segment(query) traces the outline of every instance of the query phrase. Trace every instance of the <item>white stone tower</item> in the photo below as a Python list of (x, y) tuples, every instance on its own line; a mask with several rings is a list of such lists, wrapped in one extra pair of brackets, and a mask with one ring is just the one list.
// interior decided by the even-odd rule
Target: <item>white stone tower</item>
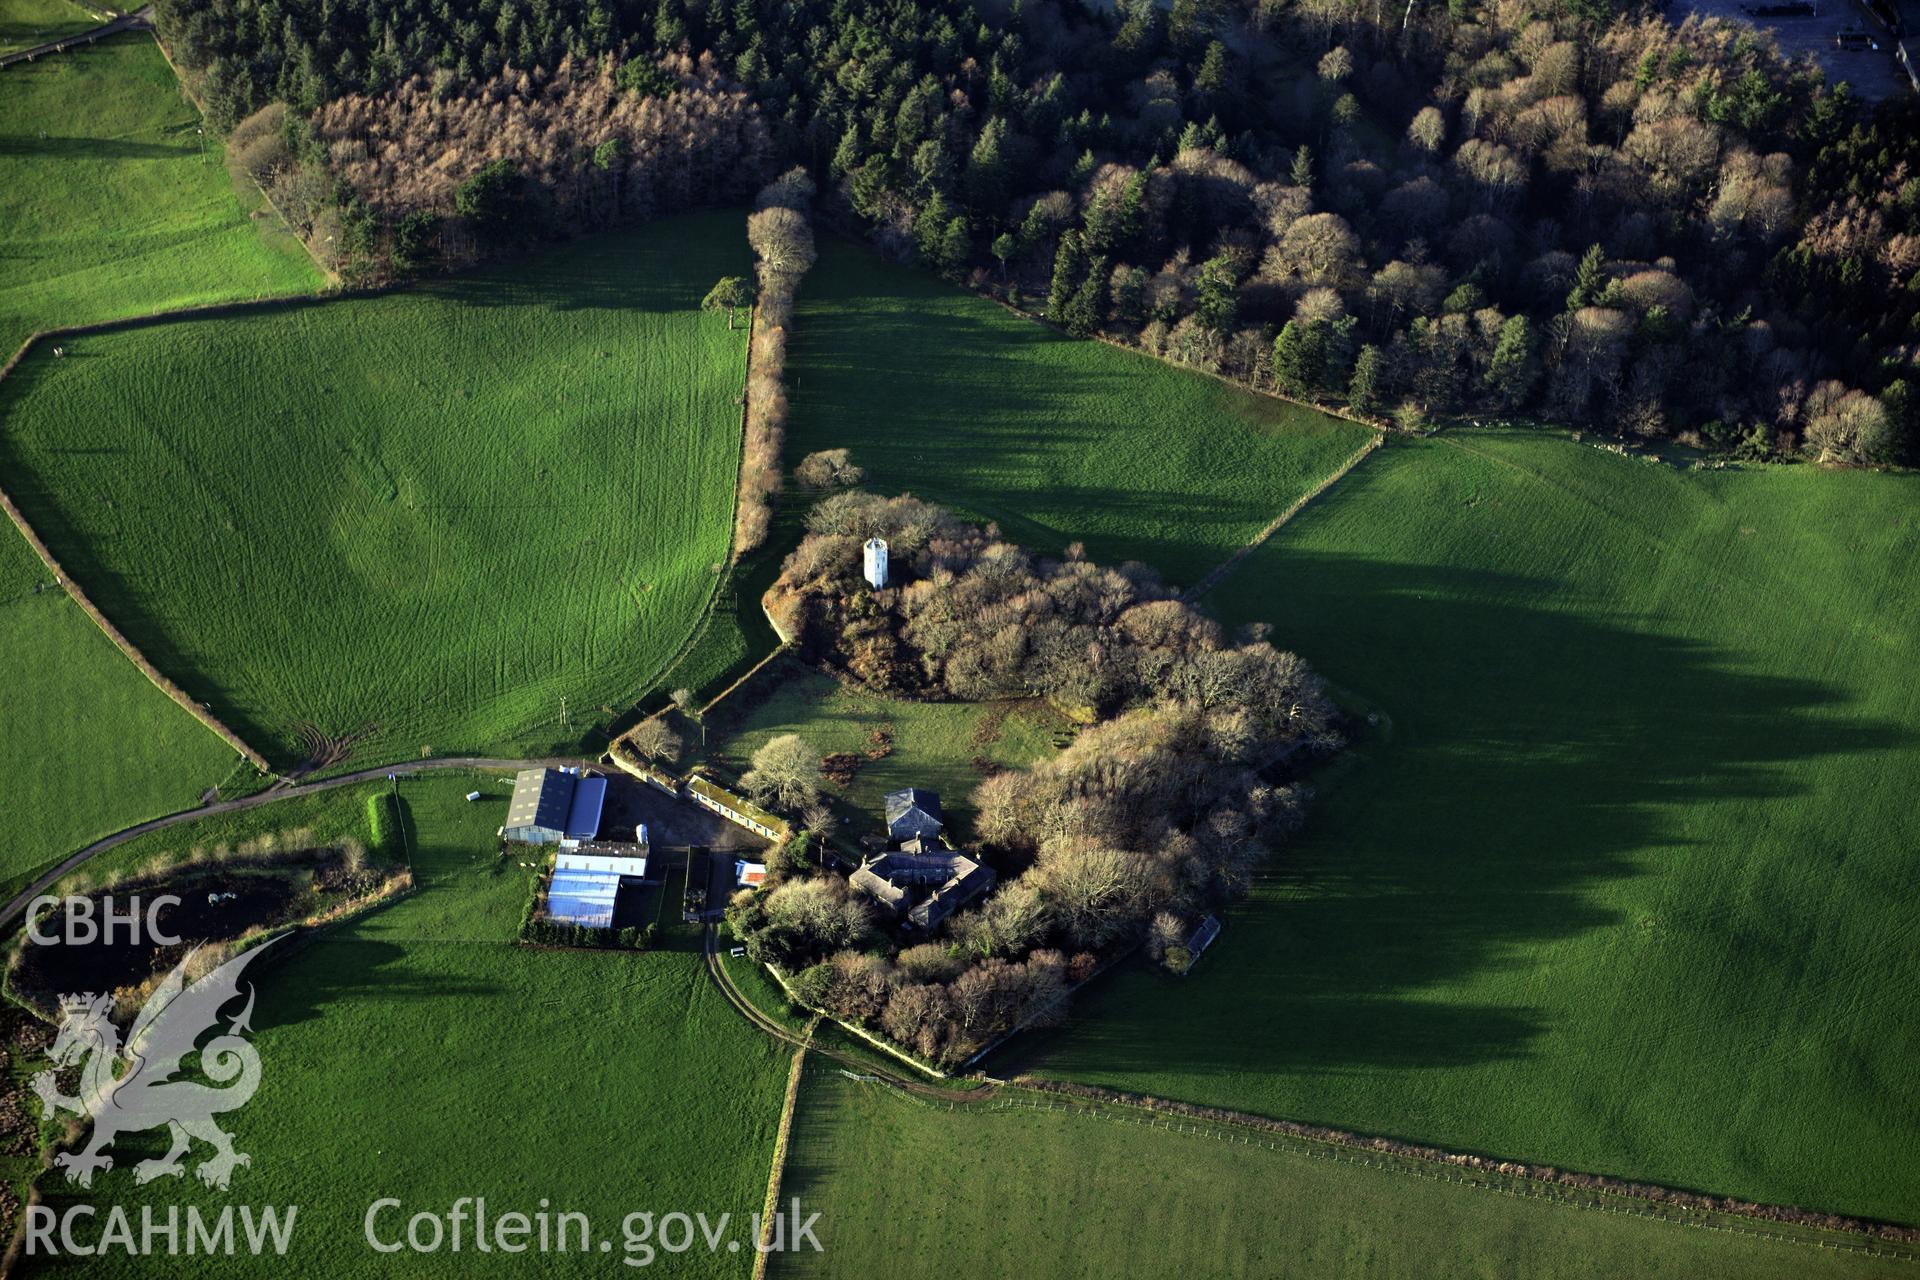
[(871, 586), (877, 589), (886, 587), (888, 583), (888, 547), (886, 542), (879, 538), (871, 538), (864, 545), (864, 577)]

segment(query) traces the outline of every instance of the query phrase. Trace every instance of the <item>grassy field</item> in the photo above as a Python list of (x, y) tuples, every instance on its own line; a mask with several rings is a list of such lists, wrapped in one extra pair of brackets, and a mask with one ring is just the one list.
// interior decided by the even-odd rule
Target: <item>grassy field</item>
[[(510, 945), (526, 895), (523, 873), (495, 856), (493, 832), (506, 814), (503, 791), (466, 804), (467, 779), (441, 778), (399, 784), (409, 807), (416, 893), (322, 935), (261, 973), (254, 1021), (263, 1082), (250, 1105), (224, 1119), (254, 1164), (236, 1172), (231, 1193), (208, 1192), (192, 1179), (133, 1185), (131, 1160), (160, 1150), (116, 1151), (116, 1165), (81, 1199), (100, 1205), (299, 1205), (292, 1246), (284, 1259), (196, 1258), (193, 1275), (356, 1275), (456, 1276), (618, 1270), (622, 1217), (633, 1210), (752, 1213), (760, 1208), (789, 1060), (787, 1054), (737, 1017), (709, 987), (694, 949), (635, 954), (530, 950)], [(415, 1211), (446, 1213), (460, 1196), (485, 1196), (489, 1213), (577, 1210), (591, 1215), (594, 1240), (612, 1239), (614, 1255), (482, 1255), (472, 1251), (375, 1255), (361, 1228), (369, 1206), (383, 1195), (401, 1198), (405, 1208), (379, 1219), (383, 1234), (396, 1234)], [(748, 1268), (723, 1247), (717, 1258), (700, 1252), (671, 1259), (671, 1275), (741, 1277)], [(73, 1264), (75, 1273), (179, 1275), (179, 1259), (152, 1259), (147, 1267), (117, 1255)], [(329, 802), (338, 817), (308, 815), (317, 827), (365, 813), (358, 789), (345, 789)], [(43, 1183), (59, 1207), (68, 1201), (57, 1176)], [(27, 1275), (63, 1271), (58, 1265), (22, 1268)]]
[(1097, 343), (1076, 340), (915, 271), (891, 265), (840, 240), (827, 239), (801, 290), (789, 361), (793, 410), (786, 450), (790, 463), (815, 450), (848, 446), (879, 492), (907, 492), (1001, 524), (1010, 538), (1053, 553), (1076, 539), (1099, 561), (1145, 560), (1177, 584), (1195, 582), (1363, 445), (1368, 429)]
[(9, 525), (0, 520), (0, 706), (0, 776), (8, 777), (8, 809), (14, 819), (0, 838), (0, 901), (25, 885), (35, 871), (96, 838), (162, 812), (186, 808), (237, 769), (252, 773), (232, 750), (153, 687), (65, 593), (51, 587), (51, 576)]
[[(0, 348), (7, 356), (35, 328), (96, 321), (170, 306), (313, 289), (321, 280), (298, 243), (266, 235), (243, 207), (218, 159), (203, 157), (196, 114), (149, 36), (127, 36), (6, 70), (0, 101), (0, 235), (6, 244), (0, 278)], [(155, 814), (186, 806), (232, 772), (233, 754), (143, 679), (64, 595), (32, 592), (51, 578), (10, 527), (0, 529), (0, 671), (0, 769), (9, 780), (9, 807), (20, 817), (0, 847), (0, 891), (18, 886), (34, 870), (94, 838)], [(96, 24), (93, 17), (65, 0), (0, 0), (0, 48), (22, 47)]]
[[(9, 355), (35, 329), (97, 321), (228, 299), (312, 291), (322, 279), (297, 240), (262, 230), (256, 190), (245, 207), (222, 162), (219, 139), (199, 134), (200, 119), (150, 36), (132, 33), (7, 69), (0, 99), (0, 235), (5, 236), (4, 271), (0, 271), (0, 349)], [(54, 12), (49, 0), (5, 0), (4, 31), (23, 21), (24, 10)]]
[(817, 1060), (810, 1063), (794, 1128), (785, 1187), (821, 1214), (822, 1254), (776, 1258), (771, 1276), (947, 1277), (964, 1257), (966, 1274), (1032, 1277), (1041, 1280), (1122, 1275), (1308, 1277), (1650, 1277), (1805, 1280), (1815, 1277), (1911, 1275), (1913, 1262), (1843, 1254), (1813, 1243), (1759, 1240), (1752, 1235), (1514, 1195), (1490, 1187), (1442, 1182), (1403, 1167), (1362, 1167), (1327, 1159), (1327, 1149), (1283, 1142), (1278, 1150), (1214, 1136), (1143, 1127), (1097, 1112), (974, 1108), (951, 1112), (877, 1085), (855, 1083)]
[(102, 19), (68, 0), (0, 0), (0, 53), (29, 48), (100, 25)]
[(1324, 790), (1305, 841), (1269, 875), (1189, 980), (1131, 971), (1090, 994), (1067, 1030), (992, 1064), (1574, 1168), (1886, 1219), (1920, 1223), (1920, 885), (1913, 872), (1920, 776), (1920, 479), (1793, 468), (1700, 473), (1624, 459), (1542, 434), (1484, 432), (1393, 444), (1350, 475), (1223, 584), (1211, 602), (1226, 620), (1271, 619), (1276, 642), (1295, 648), (1382, 719)]
[(749, 768), (752, 753), (776, 735), (798, 733), (822, 753), (862, 754), (876, 746), (873, 734), (891, 732), (892, 751), (881, 759), (863, 761), (850, 786), (824, 785), (828, 794), (838, 801), (847, 837), (881, 831), (884, 794), (910, 785), (929, 788), (941, 794), (944, 814), (964, 832), (973, 812), (968, 797), (984, 775), (972, 762), (976, 758), (1007, 767), (1020, 767), (1052, 753), (1054, 728), (1036, 710), (1016, 704), (932, 703), (889, 699), (848, 686), (796, 663), (768, 668), (736, 696), (743, 706), (737, 710), (724, 703), (714, 713), (712, 749), (738, 770)]
[(738, 454), (744, 335), (696, 306), (714, 278), (747, 264), (737, 213), (667, 220), (577, 243), (537, 258), (398, 293), (127, 329), (69, 341), (64, 359), (36, 351), (0, 389), (0, 450), (18, 501), (66, 566), (144, 652), (251, 743), (283, 765), (306, 757), (317, 734), (368, 759), (573, 745), (656, 677), (704, 609), (726, 548)]

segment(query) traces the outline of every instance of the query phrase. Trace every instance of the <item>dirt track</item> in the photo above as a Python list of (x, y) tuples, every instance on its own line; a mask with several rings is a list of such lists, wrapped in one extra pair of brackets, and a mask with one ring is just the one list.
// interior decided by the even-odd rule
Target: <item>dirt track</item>
[(302, 785), (275, 787), (249, 796), (215, 803), (139, 823), (86, 846), (45, 873), (0, 909), (0, 932), (4, 932), (25, 910), (29, 903), (55, 881), (99, 854), (141, 835), (205, 817), (245, 810), (294, 796), (312, 794), (377, 779), (389, 774), (403, 776), (456, 769), (519, 769), (540, 766), (585, 765), (588, 761), (557, 758), (524, 760), (484, 757), (452, 757), (373, 767)]
[(103, 25), (29, 48), (0, 56), (0, 67), (33, 60), (125, 31), (151, 29), (152, 8), (148, 6), (121, 16)]

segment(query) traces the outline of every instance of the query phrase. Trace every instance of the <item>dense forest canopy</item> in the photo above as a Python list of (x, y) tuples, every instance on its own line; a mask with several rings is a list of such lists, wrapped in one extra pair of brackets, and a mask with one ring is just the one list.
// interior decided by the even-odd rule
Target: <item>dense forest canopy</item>
[(1741, 23), (1665, 20), (1584, 0), (1407, 5), (1126, 0), (1112, 11), (1052, 0), (980, 8), (954, 0), (672, 0), (628, 5), (555, 0), (159, 0), (160, 31), (198, 76), (217, 125), (284, 109), (277, 129), (253, 128), (251, 164), (298, 224), (323, 224), (350, 270), (415, 269), (436, 255), (458, 262), (509, 235), (562, 234), (680, 204), (742, 199), (780, 167), (806, 165), (821, 184), (820, 212), (893, 252), (1041, 311), (1074, 332), (1103, 332), (1165, 356), (1303, 397), (1345, 400), (1362, 413), (1519, 412), (1760, 455), (1803, 451), (1828, 461), (1896, 461), (1910, 454), (1920, 179), (1911, 106), (1869, 108)]

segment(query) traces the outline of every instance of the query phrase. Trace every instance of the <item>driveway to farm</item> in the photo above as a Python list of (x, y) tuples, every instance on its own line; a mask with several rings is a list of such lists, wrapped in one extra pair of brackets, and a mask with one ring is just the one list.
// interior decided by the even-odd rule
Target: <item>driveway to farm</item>
[(591, 761), (564, 758), (516, 759), (485, 757), (452, 757), (372, 767), (319, 781), (288, 787), (277, 786), (243, 798), (222, 801), (143, 822), (101, 839), (72, 854), (36, 880), (0, 910), (0, 933), (13, 924), (37, 895), (60, 878), (97, 855), (141, 835), (205, 817), (249, 809), (291, 797), (312, 794), (381, 778), (389, 774), (404, 776), (456, 769), (500, 769), (517, 770), (531, 767), (589, 765)]
[(974, 1087), (942, 1087), (901, 1074), (870, 1060), (813, 1042), (810, 1035), (790, 1031), (760, 1010), (736, 986), (719, 955), (719, 934), (717, 926), (708, 923), (703, 934), (703, 958), (710, 982), (726, 1002), (749, 1023), (775, 1040), (818, 1053), (850, 1069), (849, 1074), (880, 1081), (921, 1097), (956, 1103), (970, 1104), (990, 1101), (1004, 1082), (982, 1076), (983, 1085)]
[(100, 26), (30, 48), (0, 56), (0, 67), (23, 61), (28, 61), (124, 31), (151, 29), (152, 7), (148, 6), (114, 19)]

